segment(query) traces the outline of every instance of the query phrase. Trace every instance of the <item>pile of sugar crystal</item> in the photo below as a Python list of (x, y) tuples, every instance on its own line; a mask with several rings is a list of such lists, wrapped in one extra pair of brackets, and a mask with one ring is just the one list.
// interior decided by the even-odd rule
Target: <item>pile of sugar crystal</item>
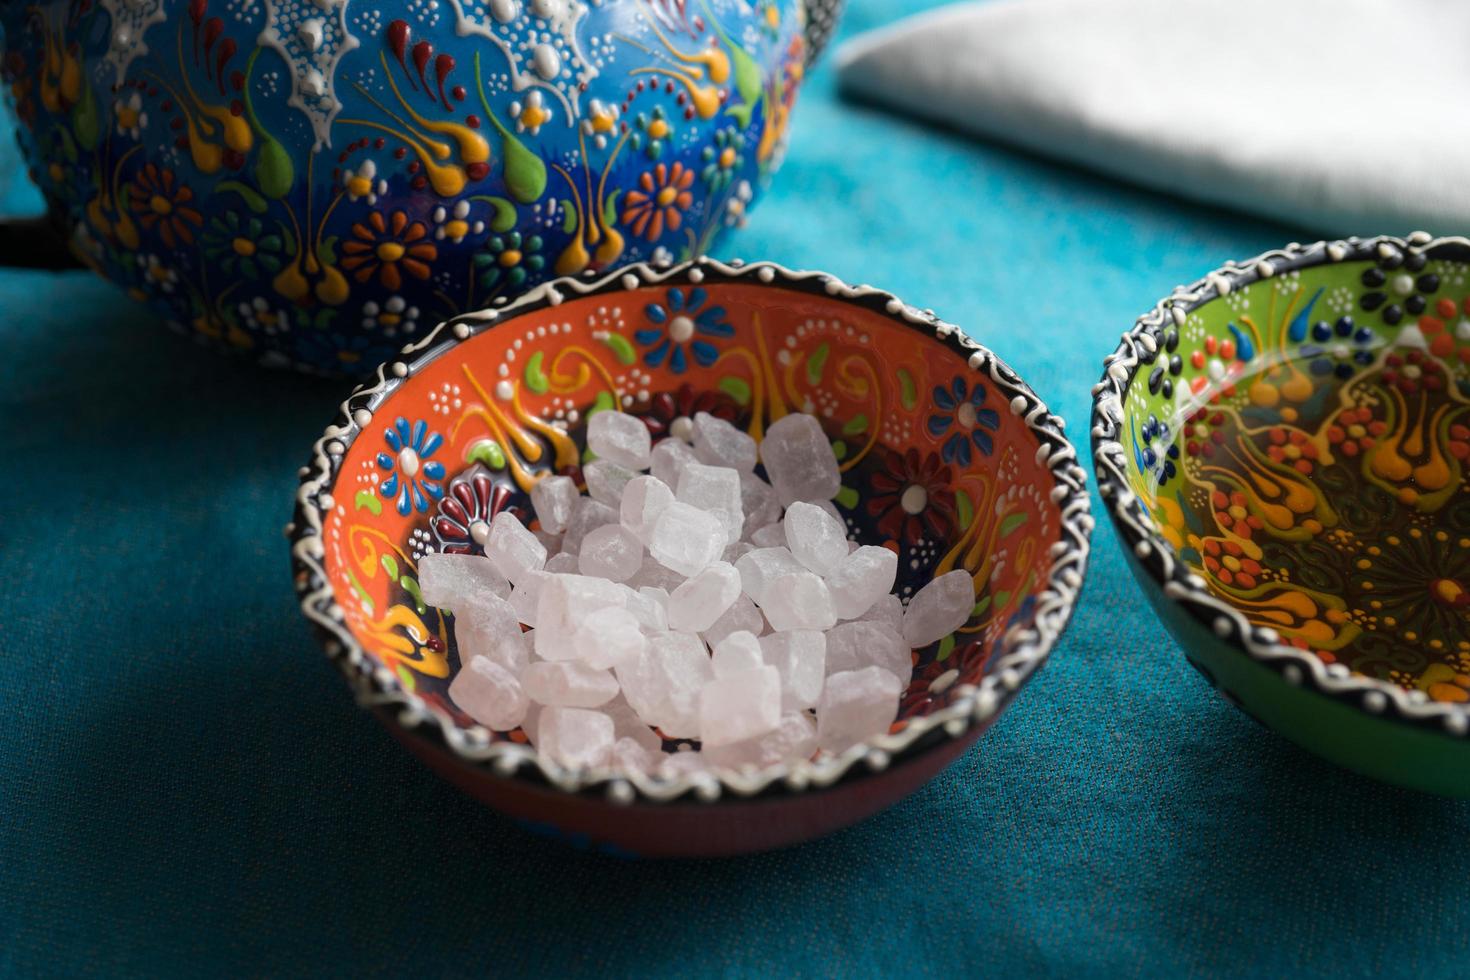
[[(815, 416), (790, 414), (770, 425), (761, 444), (728, 422), (700, 412), (689, 428), (692, 445), (673, 435), (652, 446), (649, 430), (636, 416), (606, 410), (589, 418), (587, 442), (596, 459), (585, 467), (586, 496), (568, 476), (544, 476), (530, 492), (540, 529), (532, 532), (508, 511), (494, 517), (484, 543), (485, 556), (427, 554), (418, 564), (423, 601), (452, 611), (461, 667), (448, 689), (453, 702), (477, 722), (499, 732), (521, 727), (538, 752), (562, 765), (670, 775), (715, 767), (759, 767), (843, 750), (890, 729), (912, 674), (912, 653), (963, 626), (974, 606), (974, 581), (963, 569), (940, 575), (903, 604), (893, 592), (898, 557), (887, 548), (854, 544), (831, 500), (840, 488), (838, 462)], [(663, 739), (698, 739), (700, 750), (666, 754)]]

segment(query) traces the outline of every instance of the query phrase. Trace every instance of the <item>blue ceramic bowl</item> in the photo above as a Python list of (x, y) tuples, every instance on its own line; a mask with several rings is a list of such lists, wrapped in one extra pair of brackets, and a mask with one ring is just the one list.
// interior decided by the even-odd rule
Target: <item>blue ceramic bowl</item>
[[(0, 6), (5, 71), (33, 174), (82, 259), (182, 330), (281, 366), (334, 374), (361, 374), (446, 317), (508, 299), (545, 280), (636, 260), (671, 261), (703, 254), (744, 216), (780, 161), (807, 54), (802, 0), (471, 0), (402, 4), (339, 0), (284, 0), (242, 5), (219, 0), (44, 0)], [(832, 4), (820, 4), (819, 41), (829, 27)]]

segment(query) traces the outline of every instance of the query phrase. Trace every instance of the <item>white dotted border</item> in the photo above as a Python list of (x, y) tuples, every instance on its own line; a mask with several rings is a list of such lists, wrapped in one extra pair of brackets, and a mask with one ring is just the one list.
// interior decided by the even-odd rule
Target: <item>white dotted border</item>
[(1405, 240), (1388, 236), (1290, 245), (1243, 262), (1231, 262), (1188, 286), (1180, 286), (1137, 321), (1105, 363), (1103, 378), (1093, 389), (1092, 442), (1100, 493), (1125, 544), (1169, 597), (1223, 640), (1239, 644), (1250, 657), (1279, 671), (1288, 684), (1308, 687), (1374, 715), (1434, 725), (1452, 736), (1470, 736), (1470, 707), (1430, 701), (1420, 692), (1410, 692), (1384, 681), (1353, 674), (1342, 664), (1328, 665), (1315, 656), (1280, 642), (1275, 630), (1253, 626), (1236, 608), (1209, 592), (1203, 579), (1189, 571), (1155, 528), (1147, 508), (1130, 489), (1126, 475), (1126, 450), (1118, 438), (1124, 419), (1123, 400), (1144, 356), (1157, 347), (1156, 337), (1169, 323), (1182, 324), (1193, 309), (1243, 286), (1286, 272), (1329, 263), (1391, 257), (1397, 253), (1422, 252), (1429, 255), (1445, 247), (1463, 254), (1470, 250), (1470, 240), (1462, 237), (1432, 238), (1427, 232), (1413, 232)]
[[(601, 788), (612, 803), (666, 802), (690, 795), (698, 801), (715, 801), (725, 792), (749, 797), (779, 784), (792, 791), (834, 784), (860, 763), (869, 771), (879, 771), (936, 729), (951, 740), (992, 721), (1045, 660), (1072, 616), (1085, 571), (1094, 521), (1090, 513), (1085, 472), (1064, 433), (1064, 426), (1006, 364), (955, 326), (870, 286), (851, 286), (823, 272), (787, 270), (771, 263), (721, 262), (702, 257), (673, 268), (657, 269), (643, 262), (585, 279), (562, 278), (545, 283), (505, 306), (455, 317), (401, 350), (404, 358), (379, 366), (374, 379), (356, 388), (313, 448), (312, 463), (303, 470), (293, 523), (287, 526), (302, 613), (319, 629), (327, 654), (337, 662), (363, 706), (397, 708), (396, 721), (408, 729), (424, 727), (437, 734), (457, 757), (491, 767), (501, 776), (538, 774), (553, 786), (571, 793)], [(1036, 459), (1051, 471), (1055, 485), (1049, 499), (1058, 511), (1060, 538), (1051, 548), (1047, 584), (1036, 597), (1032, 627), (1014, 626), (1002, 635), (994, 666), (978, 685), (958, 685), (951, 704), (913, 721), (898, 733), (877, 736), (819, 762), (781, 763), (758, 770), (718, 770), (661, 778), (650, 775), (571, 770), (539, 757), (532, 747), (506, 741), (491, 742), (483, 727), (462, 729), (403, 687), (390, 670), (372, 662), (343, 623), (343, 612), (333, 597), (323, 564), (322, 519), (346, 447), (372, 420), (372, 414), (408, 377), (465, 340), (514, 315), (560, 304), (569, 294), (586, 295), (660, 284), (707, 281), (711, 277), (720, 282), (748, 282), (800, 287), (884, 311), (893, 320), (932, 335), (967, 357), (970, 369), (986, 375), (1037, 438)]]

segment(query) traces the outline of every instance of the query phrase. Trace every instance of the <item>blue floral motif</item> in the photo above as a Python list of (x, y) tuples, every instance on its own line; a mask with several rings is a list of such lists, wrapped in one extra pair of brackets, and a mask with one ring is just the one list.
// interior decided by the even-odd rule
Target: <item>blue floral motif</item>
[[(1140, 431), (1133, 431), (1133, 448), (1135, 464), (1140, 472), (1150, 474), (1157, 480), (1160, 487), (1164, 486), (1178, 474), (1177, 464), (1180, 454), (1178, 444), (1170, 440), (1171, 428), (1151, 413)], [(1161, 453), (1153, 444), (1156, 440), (1167, 448)]]
[(363, 365), (386, 359), (392, 355), (393, 348), (367, 334), (359, 334), (340, 331), (312, 330), (301, 335), (299, 345), (300, 355), (305, 367), (335, 376), (345, 372), (353, 372)]
[(703, 288), (695, 287), (686, 291), (676, 286), (668, 290), (665, 304), (650, 303), (644, 308), (647, 319), (658, 326), (636, 331), (634, 337), (639, 344), (649, 348), (642, 359), (649, 367), (658, 368), (667, 357), (671, 371), (680, 375), (687, 369), (689, 352), (698, 364), (707, 367), (714, 363), (720, 353), (715, 345), (698, 337), (729, 338), (735, 331), (727, 321), (725, 308), (718, 306), (705, 306), (708, 295)]
[(994, 449), (992, 433), (998, 429), (999, 417), (993, 409), (983, 408), (988, 392), (983, 384), (977, 382), (971, 390), (964, 378), (956, 376), (948, 386), (935, 386), (933, 393), (934, 406), (939, 410), (928, 417), (927, 426), (929, 433), (937, 438), (949, 433), (943, 444), (941, 455), (945, 463), (968, 466), (972, 460), (971, 444), (983, 455), (990, 456)]
[(443, 480), (446, 472), (443, 463), (430, 459), (443, 443), (441, 434), (429, 432), (426, 421), (418, 420), (410, 427), (408, 420), (399, 416), (392, 427), (384, 430), (384, 439), (392, 453), (380, 452), (376, 459), (379, 468), (391, 474), (378, 488), (384, 498), (395, 499), (398, 513), (406, 516), (413, 510), (426, 513), (430, 499), (437, 501), (443, 497)]
[(1310, 358), (1310, 370), (1315, 375), (1322, 376), (1332, 374), (1341, 379), (1351, 378), (1360, 368), (1371, 365), (1375, 359), (1373, 349), (1377, 337), (1372, 329), (1356, 325), (1351, 316), (1342, 316), (1334, 323), (1320, 321), (1311, 328), (1311, 343), (1303, 344), (1300, 349), (1303, 356)]
[(729, 126), (715, 132), (713, 145), (705, 147), (700, 157), (704, 165), (701, 171), (701, 177), (713, 190), (720, 191), (729, 186), (737, 170), (744, 164), (743, 152), (747, 141), (736, 126)]

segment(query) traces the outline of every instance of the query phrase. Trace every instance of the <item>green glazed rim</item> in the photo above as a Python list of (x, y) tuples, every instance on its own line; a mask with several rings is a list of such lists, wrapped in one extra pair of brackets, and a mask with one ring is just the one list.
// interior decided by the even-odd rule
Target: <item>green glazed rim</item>
[(1192, 311), (1259, 281), (1322, 265), (1420, 255), (1430, 259), (1470, 260), (1470, 239), (1415, 232), (1404, 238), (1382, 236), (1290, 245), (1241, 262), (1230, 262), (1189, 285), (1180, 286), (1139, 319), (1104, 363), (1104, 375), (1094, 388), (1091, 438), (1099, 491), (1121, 539), (1163, 595), (1216, 636), (1221, 643), (1272, 669), (1288, 684), (1313, 691), (1370, 715), (1461, 738), (1470, 737), (1470, 706), (1430, 700), (1422, 691), (1404, 689), (1386, 681), (1357, 674), (1341, 663), (1328, 664), (1309, 652), (1284, 643), (1277, 631), (1252, 623), (1228, 601), (1210, 591), (1204, 579), (1189, 568), (1159, 531), (1156, 521), (1129, 481), (1125, 400), (1138, 371), (1164, 361), (1165, 333), (1183, 327)]

